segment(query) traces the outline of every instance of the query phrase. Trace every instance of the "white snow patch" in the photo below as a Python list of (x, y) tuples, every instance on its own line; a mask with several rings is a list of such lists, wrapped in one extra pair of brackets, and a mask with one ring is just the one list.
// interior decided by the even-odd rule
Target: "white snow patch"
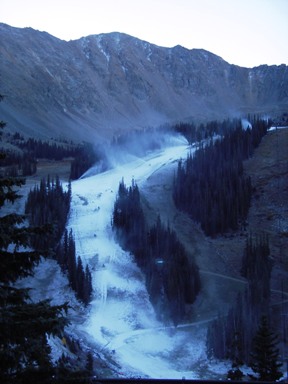
[(269, 133), (269, 131), (273, 131), (279, 129), (287, 129), (288, 127), (288, 126), (273, 126), (269, 128), (268, 131)]
[(98, 36), (96, 41), (97, 43), (97, 45), (102, 54), (104, 55), (107, 61), (108, 64), (110, 60), (110, 54), (106, 52), (102, 45), (102, 35), (101, 35), (99, 36)]
[[(129, 185), (133, 178), (140, 188), (152, 174), (162, 167), (177, 168), (177, 160), (185, 157), (190, 149), (180, 140), (175, 145), (148, 155), (143, 158), (134, 158), (106, 172), (72, 182), (72, 194), (71, 209), (67, 229), (72, 228), (76, 244), (76, 255), (82, 258), (84, 266), (87, 262), (92, 272), (93, 296), (90, 304), (86, 310), (79, 304), (69, 286), (67, 278), (54, 260), (43, 260), (36, 269), (33, 285), (30, 278), (19, 280), (18, 285), (34, 286), (31, 295), (34, 301), (50, 297), (53, 304), (60, 304), (66, 301), (70, 303), (69, 317), (72, 322), (68, 330), (84, 344), (95, 346), (95, 351), (107, 354), (121, 367), (118, 373), (126, 377), (135, 376), (172, 379), (205, 377), (208, 363), (205, 351), (205, 327), (202, 322), (175, 327), (171, 324), (160, 323), (157, 319), (146, 289), (144, 277), (129, 253), (123, 251), (115, 241), (111, 225), (112, 212), (121, 178)], [(60, 339), (50, 339), (50, 343), (56, 358), (63, 350)]]
[(242, 130), (246, 131), (248, 129), (252, 129), (252, 124), (246, 119), (242, 118), (241, 120)]
[(118, 190), (119, 182), (123, 179), (128, 186), (133, 178), (141, 189), (141, 184), (146, 182), (147, 178), (162, 167), (177, 167), (177, 159), (186, 157), (188, 149), (187, 145), (180, 141), (175, 145), (142, 158), (136, 158), (109, 171), (76, 181), (72, 183), (72, 193), (71, 212), (67, 228), (72, 228), (75, 237), (77, 254), (92, 267), (94, 294), (90, 307), (89, 315), (83, 324), (77, 326), (80, 332), (95, 340), (103, 349), (112, 353), (115, 360), (123, 367), (122, 371), (155, 378), (194, 378), (198, 375), (190, 368), (195, 362), (206, 358), (204, 351), (205, 337), (196, 340), (190, 337), (194, 326), (188, 325), (186, 329), (182, 328), (177, 329), (171, 324), (163, 325), (157, 320), (146, 289), (143, 275), (135, 263), (132, 256), (122, 250), (115, 241), (111, 226), (112, 211)]

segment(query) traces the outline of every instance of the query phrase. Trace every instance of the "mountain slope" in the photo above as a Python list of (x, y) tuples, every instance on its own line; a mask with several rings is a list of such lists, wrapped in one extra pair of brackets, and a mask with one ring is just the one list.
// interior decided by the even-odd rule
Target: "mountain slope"
[(19, 29), (0, 23), (1, 91), (6, 97), (0, 108), (1, 117), (9, 123), (9, 129), (21, 131), (30, 135), (39, 137), (64, 136), (83, 138), (107, 138), (123, 130), (160, 124), (167, 122), (189, 119), (203, 120), (253, 112), (275, 114), (288, 111), (288, 73), (286, 65), (276, 66), (262, 66), (250, 69), (228, 64), (221, 58), (204, 50), (195, 49), (189, 50), (179, 46), (172, 48), (163, 48), (121, 33), (94, 35), (67, 42), (58, 39), (45, 32), (36, 31), (30, 28)]

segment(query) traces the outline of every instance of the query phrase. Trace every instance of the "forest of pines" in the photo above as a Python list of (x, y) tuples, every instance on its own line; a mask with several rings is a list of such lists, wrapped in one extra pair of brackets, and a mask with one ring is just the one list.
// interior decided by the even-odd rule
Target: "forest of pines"
[(160, 217), (158, 217), (156, 224), (150, 228), (147, 228), (140, 200), (140, 195), (138, 187), (133, 180), (131, 187), (127, 188), (123, 180), (119, 185), (118, 195), (114, 205), (113, 216), (113, 225), (118, 241), (123, 248), (133, 254), (136, 262), (144, 273), (146, 281), (146, 286), (152, 303), (157, 313), (163, 320), (171, 318), (176, 325), (185, 317), (185, 306), (194, 302), (200, 289), (200, 282), (199, 271), (197, 265), (189, 259), (187, 254), (183, 246), (177, 238), (175, 232), (161, 223)]
[(67, 191), (64, 191), (58, 177), (54, 180), (46, 179), (42, 179), (39, 187), (37, 186), (29, 193), (26, 204), (25, 212), (28, 216), (31, 225), (39, 226), (46, 224), (50, 224), (50, 233), (47, 233), (45, 237), (35, 236), (33, 246), (42, 249), (51, 249), (54, 256), (60, 265), (63, 272), (67, 273), (71, 288), (75, 291), (76, 295), (86, 306), (90, 301), (92, 290), (92, 283), (91, 274), (87, 265), (84, 269), (80, 256), (76, 260), (76, 251), (75, 242), (71, 230), (68, 234), (65, 228), (70, 207), (71, 195), (71, 184), (69, 183)]
[(243, 173), (243, 161), (251, 156), (255, 147), (259, 145), (262, 137), (266, 134), (269, 123), (256, 118), (253, 121), (253, 130), (249, 127), (243, 129), (241, 120), (227, 121), (213, 127), (213, 135), (210, 141), (201, 142), (199, 148), (193, 155), (189, 154), (185, 162), (180, 161), (175, 179), (173, 195), (176, 206), (190, 215), (195, 221), (200, 223), (205, 235), (212, 236), (225, 233), (229, 230), (235, 230), (244, 225), (249, 208), (252, 190), (250, 178)]

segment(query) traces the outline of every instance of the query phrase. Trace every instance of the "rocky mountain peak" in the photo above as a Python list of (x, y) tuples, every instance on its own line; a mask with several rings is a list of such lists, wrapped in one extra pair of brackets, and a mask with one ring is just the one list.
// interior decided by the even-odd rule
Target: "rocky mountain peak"
[(220, 57), (202, 49), (187, 49), (178, 45), (171, 48), (164, 48), (119, 32), (89, 36), (67, 42), (56, 38), (45, 32), (36, 31), (30, 28), (15, 28), (0, 23), (1, 93), (5, 95), (5, 102), (0, 104), (1, 118), (8, 122), (10, 129), (41, 137), (49, 137), (57, 135), (84, 138), (108, 138), (120, 131), (143, 127), (159, 125), (166, 122), (192, 120), (205, 120), (213, 118), (221, 118), (255, 112), (270, 114), (288, 111), (288, 81), (287, 66), (262, 66), (254, 68), (243, 68), (229, 64)]

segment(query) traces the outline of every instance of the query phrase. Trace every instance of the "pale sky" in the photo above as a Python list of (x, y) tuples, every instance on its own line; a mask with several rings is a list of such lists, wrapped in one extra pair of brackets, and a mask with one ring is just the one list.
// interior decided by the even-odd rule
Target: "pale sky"
[(288, 64), (288, 0), (0, 0), (0, 21), (15, 27), (31, 27), (41, 31), (45, 31), (54, 36), (64, 40), (73, 40), (87, 35), (111, 32), (123, 32), (154, 44), (166, 47), (172, 47), (178, 44), (190, 49), (195, 48), (202, 48), (220, 56), (229, 63), (247, 67), (251, 67), (263, 64), (273, 65)]

